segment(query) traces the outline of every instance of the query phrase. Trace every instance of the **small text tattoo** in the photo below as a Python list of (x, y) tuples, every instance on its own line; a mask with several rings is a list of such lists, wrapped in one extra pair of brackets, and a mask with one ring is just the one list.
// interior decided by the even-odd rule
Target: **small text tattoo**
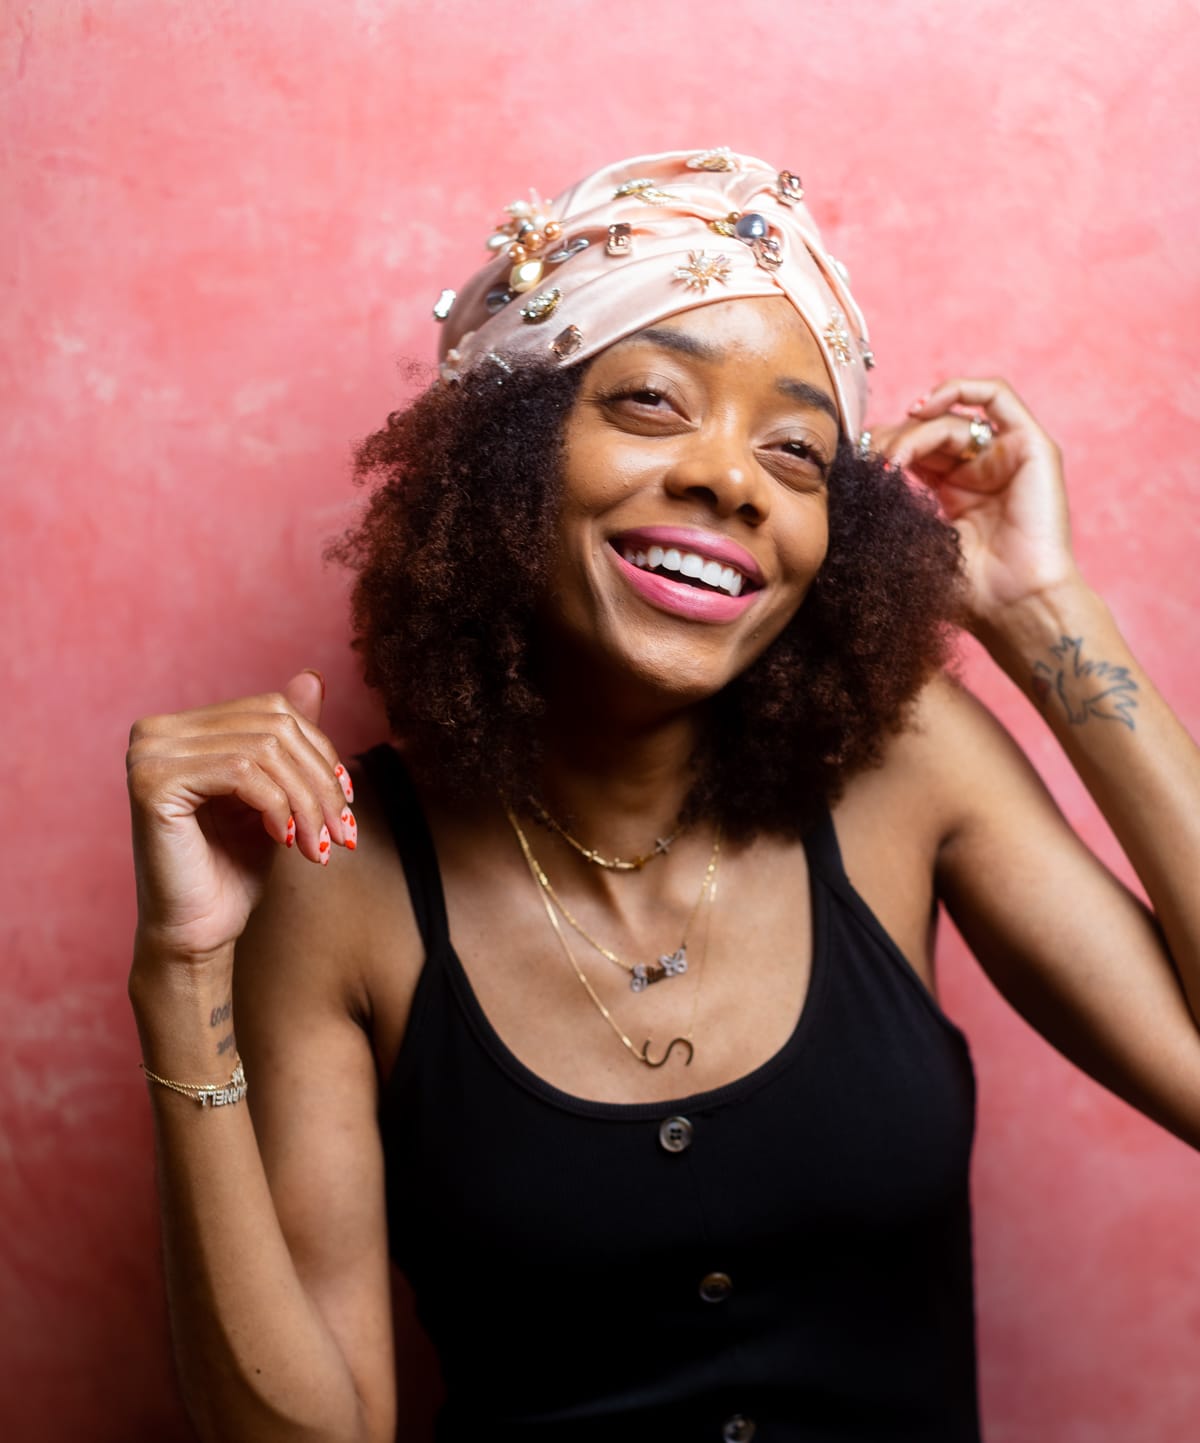
[(217, 1054), (221, 1055), (235, 1047), (235, 1034), (231, 1032), (217, 1042)]
[(1037, 702), (1045, 709), (1054, 695), (1060, 701), (1071, 724), (1080, 726), (1091, 718), (1120, 721), (1131, 730), (1135, 730), (1136, 693), (1138, 688), (1127, 667), (1082, 659), (1083, 638), (1063, 636), (1058, 643), (1050, 648), (1054, 663), (1036, 662), (1031, 687)]
[(230, 997), (221, 1005), (212, 1009), (210, 1013), (210, 1027), (214, 1028), (228, 1020), (231, 1015), (232, 1001)]

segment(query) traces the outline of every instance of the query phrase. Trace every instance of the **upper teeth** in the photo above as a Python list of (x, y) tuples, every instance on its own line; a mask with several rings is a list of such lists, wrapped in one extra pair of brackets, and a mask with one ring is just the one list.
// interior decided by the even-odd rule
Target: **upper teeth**
[(643, 569), (655, 570), (659, 568), (680, 572), (683, 576), (699, 578), (710, 586), (719, 587), (735, 598), (743, 588), (745, 577), (735, 568), (705, 557), (698, 553), (652, 545), (643, 551), (625, 547), (622, 554), (626, 561)]

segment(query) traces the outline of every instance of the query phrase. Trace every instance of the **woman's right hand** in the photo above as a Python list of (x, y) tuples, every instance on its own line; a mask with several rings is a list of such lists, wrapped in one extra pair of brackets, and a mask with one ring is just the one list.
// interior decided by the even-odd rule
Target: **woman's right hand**
[(283, 691), (140, 720), (132, 726), (127, 763), (137, 887), (139, 939), (159, 955), (197, 964), (230, 954), (264, 890), (276, 845), (294, 846), (313, 863), (328, 864), (333, 843), (354, 850), (358, 829), (348, 805), (353, 796), (350, 777), (318, 724), (324, 688), (320, 675), (306, 670), (291, 679)]

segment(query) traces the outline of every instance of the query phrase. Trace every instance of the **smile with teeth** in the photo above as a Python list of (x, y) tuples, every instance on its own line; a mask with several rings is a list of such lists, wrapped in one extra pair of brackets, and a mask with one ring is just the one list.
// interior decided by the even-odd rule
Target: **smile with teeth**
[(644, 549), (625, 546), (620, 548), (620, 552), (626, 562), (643, 570), (703, 589), (722, 592), (733, 597), (740, 596), (746, 579), (736, 568), (705, 557), (699, 553), (651, 544)]

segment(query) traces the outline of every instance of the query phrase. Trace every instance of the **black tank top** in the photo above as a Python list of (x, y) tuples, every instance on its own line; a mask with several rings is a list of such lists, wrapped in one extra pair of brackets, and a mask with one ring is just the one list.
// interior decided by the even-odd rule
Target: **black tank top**
[(363, 759), (395, 833), (426, 954), (405, 1039), (380, 1101), (391, 1254), (413, 1285), (418, 1312), (440, 1356), (448, 1396), (436, 1430), (440, 1443), (542, 1439), (662, 1443), (979, 1443), (968, 1177), (976, 1091), (968, 1046), (846, 878), (827, 809), (807, 838), (814, 952), (808, 993), (792, 1036), (770, 1060), (729, 1085), (667, 1103), (620, 1105), (578, 1099), (546, 1083), (518, 1061), (491, 1026), (451, 945), (436, 854), (416, 794), (394, 749), (379, 746)]

